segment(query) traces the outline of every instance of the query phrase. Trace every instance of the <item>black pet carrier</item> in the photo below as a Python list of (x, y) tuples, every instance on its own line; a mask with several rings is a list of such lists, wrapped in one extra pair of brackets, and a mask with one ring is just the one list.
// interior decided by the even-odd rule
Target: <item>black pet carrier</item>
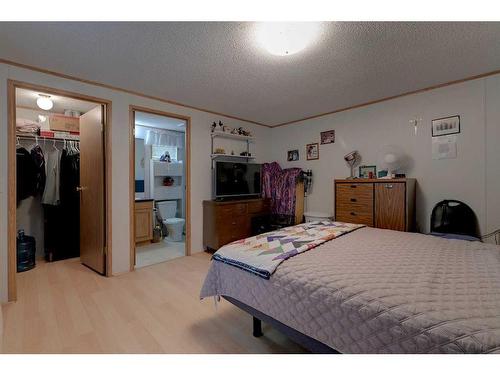
[(465, 203), (455, 200), (443, 200), (435, 205), (431, 217), (431, 233), (440, 234), (449, 234), (472, 237), (479, 239), (480, 237), (478, 229), (478, 225), (476, 216), (473, 210)]

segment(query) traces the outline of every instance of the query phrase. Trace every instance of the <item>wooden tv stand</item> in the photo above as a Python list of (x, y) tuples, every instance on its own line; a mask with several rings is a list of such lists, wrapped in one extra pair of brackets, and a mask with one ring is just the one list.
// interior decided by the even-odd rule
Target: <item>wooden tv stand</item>
[(224, 201), (219, 201), (207, 200), (203, 201), (203, 244), (208, 251), (215, 251), (225, 244), (244, 238), (251, 237), (251, 221), (253, 217), (270, 213), (270, 201), (266, 199), (258, 198), (256, 199), (248, 199)]

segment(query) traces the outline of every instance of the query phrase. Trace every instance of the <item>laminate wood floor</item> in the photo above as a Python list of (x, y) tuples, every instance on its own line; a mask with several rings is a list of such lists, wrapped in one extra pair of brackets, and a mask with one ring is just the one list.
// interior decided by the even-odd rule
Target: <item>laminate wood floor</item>
[(18, 302), (2, 305), (4, 320), (3, 350), (6, 353), (303, 353), (303, 349), (269, 326), (263, 325), (265, 337), (257, 338), (252, 337), (252, 318), (226, 301), (219, 303), (216, 311), (213, 299), (199, 300), (199, 292), (209, 266), (210, 255), (202, 253), (135, 270), (134, 272), (108, 278), (103, 277), (81, 265), (78, 259), (38, 264), (35, 269), (18, 275)]

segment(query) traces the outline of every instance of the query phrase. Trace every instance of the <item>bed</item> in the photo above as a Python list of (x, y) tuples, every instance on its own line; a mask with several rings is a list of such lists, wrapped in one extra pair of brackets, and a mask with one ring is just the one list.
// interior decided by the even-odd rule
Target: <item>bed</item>
[(326, 242), (314, 248), (283, 261), (268, 280), (234, 266), (213, 260), (201, 291), (201, 298), (223, 297), (254, 316), (254, 333), (259, 334), (259, 319), (267, 321), (313, 351), (349, 353), (500, 353), (500, 247), (479, 242), (445, 239), (422, 234), (399, 232), (365, 227)]

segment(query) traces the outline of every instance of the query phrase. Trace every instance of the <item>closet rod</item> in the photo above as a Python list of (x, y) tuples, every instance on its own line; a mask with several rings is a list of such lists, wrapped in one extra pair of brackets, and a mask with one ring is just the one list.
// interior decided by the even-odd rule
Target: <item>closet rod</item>
[(49, 137), (30, 135), (16, 135), (16, 138), (35, 141), (36, 137), (40, 140), (56, 141), (57, 142), (69, 141), (80, 142), (80, 140), (78, 139), (69, 138), (53, 137)]

